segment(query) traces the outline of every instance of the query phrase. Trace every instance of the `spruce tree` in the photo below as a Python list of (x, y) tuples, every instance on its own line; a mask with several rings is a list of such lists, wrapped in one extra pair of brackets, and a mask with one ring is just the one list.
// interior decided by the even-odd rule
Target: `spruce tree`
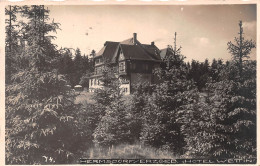
[(249, 54), (250, 54), (252, 49), (255, 48), (255, 42), (254, 42), (251, 40), (245, 40), (243, 34), (243, 25), (241, 20), (239, 23), (239, 37), (235, 37), (235, 43), (232, 43), (231, 41), (227, 43), (229, 52), (230, 52), (232, 56), (234, 61), (237, 63), (239, 70), (239, 76), (242, 76), (243, 67), (243, 63), (249, 58)]
[(98, 112), (100, 115), (99, 123), (93, 134), (95, 143), (104, 147), (108, 147), (122, 143), (130, 143), (133, 138), (131, 135), (129, 126), (130, 122), (130, 117), (126, 108), (127, 108), (124, 101), (122, 92), (120, 88), (120, 82), (118, 78), (114, 73), (112, 69), (109, 64), (105, 64), (102, 76), (99, 81), (100, 81), (101, 88), (95, 90), (93, 98), (96, 102), (96, 105)]
[(241, 77), (239, 75), (239, 66), (235, 65), (238, 63), (231, 63), (222, 70), (220, 75), (222, 79), (218, 82), (209, 84), (208, 87), (210, 94), (209, 100), (212, 106), (214, 111), (211, 116), (215, 117), (213, 130), (215, 135), (214, 139), (214, 143), (212, 147), (212, 153), (214, 157), (226, 158), (233, 157), (248, 158), (256, 157), (256, 61), (249, 61), (244, 63), (242, 72), (247, 74)]
[(20, 45), (18, 44), (19, 40), (19, 35), (18, 31), (19, 25), (17, 21), (17, 16), (16, 16), (20, 9), (18, 6), (14, 5), (15, 6), (10, 5), (5, 8), (5, 14), (7, 17), (5, 21), (6, 24), (5, 29), (6, 36), (5, 39), (5, 57), (6, 61), (5, 65), (6, 79), (6, 84), (9, 84), (11, 79), (12, 74), (13, 74), (16, 72), (17, 68), (17, 64), (16, 60), (20, 51)]
[[(208, 94), (201, 100), (198, 103), (185, 107), (189, 110), (187, 114), (183, 114), (183, 120), (188, 119), (184, 124), (187, 146), (187, 154), (196, 156), (197, 157), (222, 158), (252, 158), (256, 157), (256, 61), (248, 60), (246, 61), (240, 60), (246, 57), (252, 48), (253, 42), (250, 41), (237, 47), (248, 45), (247, 52), (241, 47), (242, 52), (237, 50), (236, 55), (234, 50), (232, 49), (231, 53), (234, 58), (232, 61), (228, 61), (224, 66), (222, 60), (212, 63), (212, 70), (215, 77), (212, 82), (207, 82), (207, 88)], [(237, 42), (244, 41), (242, 36), (242, 40), (236, 39)], [(242, 23), (240, 22), (240, 28), (242, 27)]]
[(87, 134), (87, 129), (83, 126), (84, 120), (82, 115), (84, 114), (78, 105), (74, 104), (74, 94), (66, 88), (67, 81), (63, 75), (59, 74), (55, 68), (56, 60), (59, 55), (55, 47), (50, 40), (55, 36), (49, 36), (48, 33), (54, 31), (58, 28), (58, 24), (53, 22), (48, 23), (48, 14), (49, 10), (46, 10), (44, 6), (27, 6), (23, 7), (23, 15), (29, 21), (22, 24), (27, 37), (27, 44), (22, 51), (23, 55), (28, 59), (29, 64), (26, 68), (18, 70), (13, 76), (10, 85), (6, 87), (6, 164), (36, 164), (71, 163), (79, 154), (80, 149), (85, 146), (86, 140), (89, 138)]
[(79, 84), (80, 80), (80, 79), (84, 73), (83, 58), (81, 54), (81, 52), (79, 48), (77, 48), (75, 53), (75, 57), (73, 61), (73, 67), (74, 65), (73, 72), (73, 78), (72, 85), (75, 86), (75, 85)]
[(192, 98), (193, 94), (196, 94), (196, 89), (192, 80), (187, 80), (187, 69), (183, 59), (184, 58), (180, 51), (174, 53), (170, 59), (170, 57), (165, 59), (166, 66), (156, 71), (155, 74), (160, 78), (161, 82), (155, 86), (154, 91), (147, 99), (144, 110), (144, 122), (141, 134), (141, 141), (157, 148), (161, 148), (175, 153), (176, 154), (183, 154), (183, 148), (185, 145), (184, 136), (181, 130), (181, 123), (177, 120), (179, 119), (178, 112), (182, 110), (182, 106), (189, 103), (193, 102)]

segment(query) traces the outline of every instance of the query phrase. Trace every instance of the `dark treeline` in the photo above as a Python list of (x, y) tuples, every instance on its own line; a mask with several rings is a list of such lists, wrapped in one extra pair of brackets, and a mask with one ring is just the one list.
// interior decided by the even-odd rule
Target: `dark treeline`
[[(61, 52), (63, 52), (59, 58), (57, 67), (60, 74), (66, 75), (72, 88), (76, 85), (80, 84), (82, 83), (80, 81), (83, 76), (89, 76), (93, 71), (94, 73), (94, 62), (92, 58), (95, 54), (95, 52), (93, 49), (90, 55), (91, 58), (85, 55), (82, 55), (80, 49), (78, 48), (76, 49), (74, 59), (70, 49), (66, 49), (66, 48)], [(88, 87), (88, 81), (84, 81), (82, 84), (84, 87)]]
[[(199, 62), (193, 59), (191, 63), (186, 63), (188, 71), (188, 74), (187, 79), (195, 80), (194, 81), (199, 90), (201, 91), (205, 90), (206, 86), (206, 83), (210, 81), (208, 80), (211, 79), (211, 81), (219, 81), (220, 74), (220, 70), (225, 66), (223, 60), (219, 59), (218, 60), (214, 59), (212, 60), (211, 65), (207, 59), (203, 62)], [(226, 65), (228, 65), (229, 61), (228, 62), (227, 60)]]
[[(86, 82), (87, 76), (93, 69), (87, 56), (82, 56), (78, 48), (74, 59), (70, 49), (58, 49), (51, 41), (56, 36), (50, 36), (48, 32), (54, 32), (59, 28), (59, 24), (49, 20), (48, 14), (49, 10), (42, 6), (7, 6), (6, 11), (6, 129), (6, 164), (53, 164), (76, 163), (79, 158), (91, 156), (85, 153), (91, 148), (98, 147), (105, 150), (118, 145), (127, 144), (140, 144), (149, 146), (172, 153), (174, 156), (194, 158), (231, 158), (235, 157), (244, 158), (256, 157), (256, 61), (248, 59), (251, 49), (255, 47), (255, 42), (244, 39), (242, 22), (240, 22), (240, 35), (234, 42), (228, 42), (228, 50), (232, 56), (232, 60), (225, 62), (221, 60), (213, 60), (210, 64), (207, 59), (203, 62), (193, 61), (189, 64), (184, 62), (184, 57), (181, 53), (181, 48), (175, 49), (169, 46), (172, 55), (164, 59), (161, 67), (155, 70), (154, 73), (160, 81), (154, 85), (137, 85), (133, 94), (125, 96), (121, 93), (120, 82), (111, 71), (109, 64), (104, 68), (102, 82), (104, 88), (96, 90), (92, 97), (95, 103), (75, 104), (76, 93), (67, 87), (68, 83), (73, 86), (81, 82)], [(16, 14), (21, 14), (27, 22), (17, 21)]]

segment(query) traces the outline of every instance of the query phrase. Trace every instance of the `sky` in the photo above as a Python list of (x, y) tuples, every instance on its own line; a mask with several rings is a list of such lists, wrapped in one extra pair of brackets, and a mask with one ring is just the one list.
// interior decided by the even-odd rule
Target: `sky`
[[(201, 62), (207, 59), (211, 61), (213, 58), (227, 60), (232, 59), (227, 49), (227, 42), (234, 40), (234, 37), (238, 36), (239, 28), (238, 24), (241, 19), (243, 22), (245, 39), (252, 39), (256, 42), (256, 5), (244, 5), (149, 5), (141, 5), (137, 6), (129, 5), (109, 5), (73, 6), (69, 5), (63, 6), (47, 6), (50, 11), (50, 18), (59, 23), (61, 30), (57, 30), (57, 39), (53, 42), (60, 47), (79, 48), (83, 54), (88, 55), (93, 49), (98, 52), (103, 46), (106, 41), (114, 41), (118, 42), (132, 37), (133, 33), (137, 33), (137, 39), (144, 44), (148, 44), (154, 41), (156, 46), (161, 49), (174, 44), (174, 33), (177, 32), (177, 46), (182, 46), (182, 54), (186, 57), (186, 61), (197, 60)], [(254, 49), (251, 54), (251, 59), (256, 59), (256, 50)]]

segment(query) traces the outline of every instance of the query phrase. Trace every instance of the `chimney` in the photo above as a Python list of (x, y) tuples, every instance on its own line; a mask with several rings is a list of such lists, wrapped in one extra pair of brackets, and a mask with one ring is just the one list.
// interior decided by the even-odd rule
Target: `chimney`
[(152, 40), (151, 45), (154, 46), (154, 41), (153, 42)]
[(137, 38), (137, 33), (133, 33), (133, 43), (136, 44)]

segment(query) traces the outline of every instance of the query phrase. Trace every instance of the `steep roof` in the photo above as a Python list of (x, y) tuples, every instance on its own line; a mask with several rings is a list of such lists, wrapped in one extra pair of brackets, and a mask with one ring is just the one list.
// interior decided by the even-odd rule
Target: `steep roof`
[(112, 62), (112, 63), (116, 62), (116, 59), (118, 55), (118, 50), (121, 49), (126, 59), (144, 60), (157, 61), (161, 61), (160, 55), (160, 51), (154, 44), (150, 45), (146, 44), (142, 44), (137, 40), (136, 39), (134, 43), (134, 38), (130, 38), (120, 42), (115, 42), (109, 41), (105, 42), (104, 47), (97, 53), (95, 57), (97, 57), (101, 56), (105, 58), (107, 62)]
[(163, 60), (164, 59), (167, 53), (167, 49), (169, 48), (163, 48), (165, 49), (161, 49), (160, 56)]
[(137, 45), (127, 45), (121, 44), (120, 46), (122, 49), (122, 51), (126, 59), (144, 60), (156, 60), (150, 56), (141, 46)]
[(172, 55), (172, 53), (169, 48), (163, 48), (165, 49), (161, 49), (160, 54), (161, 59), (163, 59), (168, 56), (171, 55)]
[(119, 42), (115, 42), (107, 41), (104, 45), (104, 47), (97, 53), (95, 57), (102, 56), (109, 62), (112, 60), (114, 55), (118, 48)]
[(145, 47), (145, 52), (146, 50), (149, 54), (151, 56), (155, 59), (157, 60), (161, 60), (160, 54), (160, 50), (154, 45), (142, 44), (143, 47)]
[(103, 55), (104, 52), (106, 48), (106, 46), (105, 46), (97, 53), (96, 53), (95, 57), (99, 57), (99, 56)]

